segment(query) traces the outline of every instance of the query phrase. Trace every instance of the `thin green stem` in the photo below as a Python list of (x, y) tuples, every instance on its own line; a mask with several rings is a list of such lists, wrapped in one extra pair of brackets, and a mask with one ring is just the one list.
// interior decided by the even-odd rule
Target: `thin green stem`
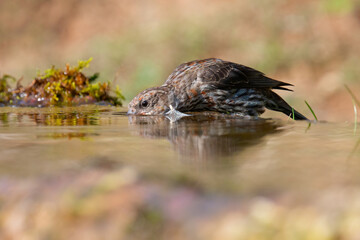
[(355, 103), (353, 99), (354, 116), (354, 135), (356, 135), (357, 127), (357, 108)]
[(360, 101), (357, 99), (355, 95), (345, 83), (344, 85), (345, 89), (347, 90), (350, 95), (351, 95), (353, 104), (354, 112), (354, 135), (356, 134), (357, 126), (357, 109), (356, 104), (359, 108), (360, 106)]
[(308, 130), (309, 130), (311, 126), (311, 121), (309, 121), (308, 126), (305, 130), (305, 132), (306, 134)]
[(318, 121), (318, 119), (315, 113), (307, 101), (305, 99), (305, 102), (307, 106), (313, 115), (316, 121)]
[(344, 86), (351, 96), (353, 100), (356, 104), (359, 108), (360, 106), (360, 102), (356, 97), (355, 95), (345, 83)]

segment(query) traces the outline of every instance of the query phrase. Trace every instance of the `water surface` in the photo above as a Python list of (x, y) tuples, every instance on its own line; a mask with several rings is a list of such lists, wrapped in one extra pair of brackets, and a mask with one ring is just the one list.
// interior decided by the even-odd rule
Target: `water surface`
[[(48, 236), (54, 240), (53, 234), (60, 232), (65, 239), (75, 232), (79, 237), (108, 235), (112, 239), (124, 235), (130, 239), (134, 237), (141, 239), (161, 233), (166, 239), (169, 229), (176, 228), (179, 236), (189, 239), (194, 234), (194, 239), (222, 235), (210, 227), (223, 219), (223, 225), (228, 227), (227, 214), (236, 213), (235, 236), (253, 237), (251, 230), (242, 228), (250, 221), (256, 233), (261, 232), (257, 239), (282, 239), (273, 232), (268, 233), (261, 221), (253, 222), (252, 211), (263, 213), (271, 212), (272, 227), (279, 233), (290, 228), (284, 223), (292, 221), (295, 208), (310, 209), (301, 224), (295, 221), (294, 226), (304, 226), (306, 234), (318, 233), (319, 227), (306, 227), (309, 222), (321, 219), (322, 229), (327, 229), (327, 236), (331, 237), (335, 234), (357, 234), (356, 227), (345, 227), (347, 213), (356, 199), (360, 201), (360, 153), (358, 149), (360, 135), (354, 131), (354, 125), (350, 123), (310, 123), (303, 121), (264, 119), (252, 120), (217, 114), (197, 114), (172, 122), (165, 117), (127, 116), (123, 113), (125, 109), (95, 106), (71, 108), (0, 108), (0, 199), (2, 203), (0, 224), (5, 236), (30, 236), (34, 238)], [(74, 215), (83, 227), (72, 229)], [(64, 226), (59, 226), (52, 220), (43, 219), (63, 218)], [(27, 219), (40, 215), (38, 222), (29, 223)], [(145, 234), (138, 236), (136, 230), (140, 227)], [(30, 234), (27, 230), (30, 225), (35, 229)], [(199, 229), (189, 230), (194, 223)], [(98, 222), (102, 218), (107, 224)], [(283, 209), (280, 215), (279, 208)]]

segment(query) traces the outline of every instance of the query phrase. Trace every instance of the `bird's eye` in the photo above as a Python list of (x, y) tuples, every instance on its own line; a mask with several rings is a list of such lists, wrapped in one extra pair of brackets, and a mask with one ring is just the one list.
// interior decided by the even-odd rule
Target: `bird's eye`
[(144, 107), (144, 108), (148, 106), (148, 102), (149, 101), (145, 100), (141, 102), (141, 106)]

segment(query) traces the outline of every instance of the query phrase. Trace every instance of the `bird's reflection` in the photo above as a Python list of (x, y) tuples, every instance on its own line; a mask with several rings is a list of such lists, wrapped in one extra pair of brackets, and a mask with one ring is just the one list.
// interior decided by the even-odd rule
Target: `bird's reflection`
[(253, 145), (260, 143), (265, 135), (277, 132), (280, 125), (278, 122), (272, 120), (258, 119), (255, 120), (243, 119), (233, 116), (217, 114), (198, 114), (187, 117), (185, 117), (173, 123), (165, 117), (159, 116), (129, 116), (129, 121), (130, 125), (135, 132), (140, 135), (147, 138), (168, 138), (177, 152), (183, 157), (188, 157), (199, 160), (214, 160), (231, 155)]

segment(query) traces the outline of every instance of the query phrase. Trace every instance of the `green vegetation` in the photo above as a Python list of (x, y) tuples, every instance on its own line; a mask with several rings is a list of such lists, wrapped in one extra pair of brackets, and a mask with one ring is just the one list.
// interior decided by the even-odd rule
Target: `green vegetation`
[(3, 75), (0, 79), (0, 104), (2, 104), (7, 103), (11, 101), (13, 95), (11, 91), (11, 89), (8, 83), (8, 80), (15, 81), (17, 80), (13, 77), (9, 75)]
[(354, 103), (356, 103), (357, 106), (360, 107), (360, 102), (355, 95), (346, 84), (344, 86), (348, 92), (351, 96)]
[(354, 111), (354, 135), (356, 134), (357, 126), (357, 109), (356, 104), (359, 108), (360, 106), (360, 102), (356, 97), (355, 95), (346, 84), (344, 86), (345, 88), (351, 96), (352, 98), (353, 107)]
[(313, 115), (316, 121), (318, 121), (318, 119), (315, 113), (307, 101), (305, 99), (305, 103)]
[(354, 116), (354, 136), (356, 134), (357, 128), (357, 108), (354, 101), (353, 102)]
[(94, 83), (100, 74), (96, 73), (88, 77), (81, 72), (84, 68), (88, 67), (92, 59), (92, 58), (85, 61), (79, 61), (77, 66), (72, 67), (67, 64), (64, 70), (53, 67), (49, 69), (45, 70), (43, 74), (39, 74), (32, 82), (29, 86), (25, 87), (21, 86), (20, 81), (18, 81), (16, 88), (12, 90), (8, 82), (9, 79), (16, 81), (15, 78), (5, 74), (0, 80), (0, 103), (5, 105), (28, 106), (68, 106), (104, 102), (112, 105), (121, 106), (124, 98), (118, 86), (114, 91), (114, 95), (110, 95), (110, 82), (99, 83), (101, 82)]

